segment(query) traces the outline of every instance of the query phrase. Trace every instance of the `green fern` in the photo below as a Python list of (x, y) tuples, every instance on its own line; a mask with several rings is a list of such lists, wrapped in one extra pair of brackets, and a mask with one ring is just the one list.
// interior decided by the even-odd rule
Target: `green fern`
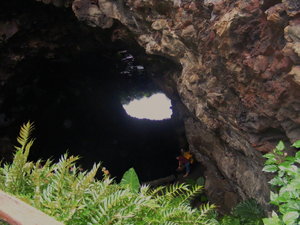
[(250, 199), (240, 203), (232, 210), (232, 214), (236, 217), (239, 217), (247, 219), (259, 219), (263, 217), (264, 215), (263, 209), (262, 209), (254, 199)]
[(264, 212), (260, 205), (253, 199), (249, 199), (240, 203), (234, 208), (232, 210), (231, 215), (227, 215), (222, 218), (221, 223), (221, 224), (226, 225), (262, 225), (262, 219), (264, 215)]
[[(183, 183), (180, 184), (178, 183), (167, 186), (165, 186), (158, 192), (156, 191), (157, 194), (155, 195), (158, 199), (158, 201), (162, 201), (167, 202), (165, 201), (170, 201), (174, 200), (177, 196), (181, 196), (184, 197), (183, 194), (189, 191), (188, 185)], [(163, 197), (161, 196), (162, 194), (163, 196)]]
[(69, 156), (65, 153), (56, 164), (51, 160), (32, 162), (28, 162), (28, 156), (30, 152), (30, 148), (34, 141), (30, 138), (33, 128), (33, 123), (28, 122), (22, 126), (18, 139), (20, 146), (16, 148), (12, 164), (5, 164), (0, 167), (0, 189), (13, 194), (26, 202), (52, 216), (58, 220), (70, 225), (83, 224), (108, 224), (125, 225), (129, 224), (142, 225), (150, 224), (157, 225), (165, 224), (167, 225), (184, 224), (188, 225), (193, 224), (216, 224), (216, 220), (208, 214), (214, 209), (214, 205), (204, 205), (199, 209), (190, 208), (189, 200), (199, 193), (203, 187), (199, 186), (192, 186), (185, 184), (175, 184), (164, 187), (160, 187), (152, 189), (148, 186), (140, 186), (136, 175), (133, 169), (126, 173), (125, 180), (120, 184), (115, 183), (114, 180), (106, 176), (103, 180), (97, 180), (95, 177), (101, 165), (96, 163), (90, 171), (80, 171), (76, 164), (79, 158), (78, 156)]
[(180, 199), (182, 203), (191, 200), (202, 192), (203, 188), (203, 186), (197, 185), (193, 185), (189, 187), (188, 190), (187, 189), (183, 195), (180, 195), (179, 199)]
[(17, 151), (15, 152), (13, 162), (11, 165), (5, 164), (1, 170), (2, 176), (1, 180), (2, 180), (0, 188), (4, 189), (9, 189), (11, 193), (17, 193), (24, 194), (32, 188), (30, 180), (27, 179), (27, 177), (30, 173), (32, 165), (33, 163), (27, 162), (30, 149), (35, 139), (30, 139), (31, 134), (34, 127), (33, 123), (29, 122), (22, 125), (20, 131), (19, 135), (17, 139), (18, 143), (22, 146), (15, 147)]
[(18, 143), (22, 146), (20, 147), (16, 147), (17, 150), (24, 150), (27, 144), (31, 143), (28, 148), (29, 149), (33, 143), (32, 139), (31, 141), (30, 138), (31, 134), (34, 129), (34, 123), (31, 123), (30, 121), (22, 125), (20, 130), (19, 135), (17, 138)]

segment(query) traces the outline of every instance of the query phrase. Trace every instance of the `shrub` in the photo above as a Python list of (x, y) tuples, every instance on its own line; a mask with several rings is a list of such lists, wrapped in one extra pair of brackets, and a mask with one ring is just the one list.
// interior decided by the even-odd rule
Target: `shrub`
[(28, 157), (31, 147), (34, 141), (30, 136), (33, 129), (33, 124), (29, 122), (22, 126), (17, 140), (20, 146), (16, 148), (12, 164), (4, 164), (0, 169), (0, 189), (6, 192), (13, 194), (24, 201), (63, 222), (67, 224), (118, 224), (122, 225), (131, 224), (139, 225), (140, 224), (175, 224), (217, 224), (216, 220), (210, 216), (214, 206), (209, 204), (202, 205), (200, 209), (191, 208), (188, 201), (201, 191), (202, 187), (197, 185), (191, 187), (186, 184), (175, 184), (151, 189), (147, 186), (140, 186), (138, 179), (133, 168), (126, 172), (120, 184), (115, 183), (110, 177), (106, 176), (101, 180), (97, 180), (95, 176), (101, 164), (95, 164), (90, 171), (82, 171), (76, 166), (77, 156), (69, 156), (65, 154), (61, 157), (58, 163), (54, 163), (50, 160), (45, 161), (29, 162)]
[(224, 225), (259, 225), (263, 224), (262, 221), (264, 214), (263, 210), (259, 204), (253, 199), (249, 199), (240, 203), (234, 208), (232, 210), (231, 214), (229, 215), (224, 216), (221, 220), (221, 224)]
[[(264, 155), (265, 158), (267, 158), (263, 171), (272, 173), (276, 173), (273, 179), (268, 182), (272, 185), (272, 190), (270, 196), (271, 204), (275, 205), (278, 209), (277, 213), (273, 211), (272, 213), (272, 217), (263, 219), (264, 225), (296, 225), (300, 224), (300, 171), (299, 167), (300, 159), (300, 154), (299, 150), (294, 156), (288, 156), (284, 151), (285, 147), (283, 142), (281, 140), (274, 150), (270, 153)], [(300, 139), (293, 144), (293, 147), (300, 148)]]

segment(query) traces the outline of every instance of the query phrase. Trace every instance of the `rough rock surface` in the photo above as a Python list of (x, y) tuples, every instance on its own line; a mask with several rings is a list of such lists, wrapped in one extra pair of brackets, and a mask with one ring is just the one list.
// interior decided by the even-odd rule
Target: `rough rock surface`
[[(210, 199), (226, 211), (240, 199), (254, 198), (264, 205), (267, 204), (269, 192), (266, 175), (261, 171), (263, 163), (262, 154), (271, 150), (279, 140), (283, 140), (288, 144), (300, 138), (300, 94), (299, 90), (300, 80), (300, 4), (298, 0), (166, 0), (42, 0), (43, 3), (71, 7), (78, 19), (86, 22), (90, 25), (109, 29), (117, 19), (132, 33), (118, 27), (113, 34), (113, 38), (125, 38), (132, 35), (148, 54), (159, 55), (172, 60), (179, 65), (180, 70), (170, 71), (161, 79), (157, 81), (165, 91), (173, 100), (175, 108), (180, 111), (185, 123), (186, 134), (191, 150), (205, 167), (206, 182), (205, 187)], [(24, 44), (19, 47), (18, 42), (13, 46), (14, 50), (8, 49), (0, 53), (2, 58), (0, 72), (0, 88), (7, 80), (15, 71), (15, 66), (26, 58), (37, 54), (37, 49), (49, 49), (59, 55), (59, 48), (55, 45), (49, 45), (49, 40), (53, 40), (52, 36), (42, 40), (25, 39)], [(23, 16), (17, 13), (17, 18), (2, 18), (0, 13), (0, 47), (15, 37), (19, 40), (27, 26)], [(7, 138), (1, 138), (0, 142), (9, 145)], [(58, 26), (62, 35), (66, 28)], [(41, 27), (40, 32), (44, 32), (47, 27)], [(53, 54), (48, 54), (47, 58), (54, 58)], [(27, 54), (18, 53), (19, 48)], [(0, 114), (0, 121), (5, 122)]]
[(181, 74), (168, 77), (176, 83), (176, 87), (182, 101), (190, 113), (184, 115), (187, 135), (191, 149), (210, 170), (207, 179), (210, 196), (218, 201), (220, 205), (230, 205), (230, 199), (254, 198), (264, 205), (268, 200), (269, 191), (266, 178), (262, 171), (262, 153), (270, 151), (279, 139), (291, 143), (300, 137), (300, 102), (299, 98), (300, 70), (300, 4), (298, 0), (238, 0), (206, 0), (202, 1), (182, 0), (74, 0), (71, 7), (78, 19), (103, 28), (111, 27), (114, 19), (119, 21), (131, 31), (140, 45), (150, 54), (160, 55), (171, 59), (182, 66)]

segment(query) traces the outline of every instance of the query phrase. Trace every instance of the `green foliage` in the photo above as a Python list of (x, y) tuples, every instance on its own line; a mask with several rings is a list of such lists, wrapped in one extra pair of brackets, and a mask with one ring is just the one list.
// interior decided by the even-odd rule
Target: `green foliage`
[(223, 225), (259, 225), (263, 224), (262, 221), (264, 214), (263, 210), (259, 204), (253, 199), (249, 199), (244, 201), (240, 203), (234, 208), (232, 210), (231, 214), (227, 215), (222, 218), (221, 223)]
[(10, 225), (8, 223), (0, 219), (0, 225)]
[[(273, 190), (270, 195), (271, 203), (278, 207), (278, 213), (273, 212), (271, 218), (267, 218), (263, 219), (264, 225), (280, 225), (284, 224), (289, 225), (293, 225), (300, 224), (300, 171), (299, 167), (300, 159), (300, 154), (299, 150), (294, 156), (288, 156), (284, 151), (285, 147), (283, 142), (281, 140), (274, 150), (270, 153), (264, 155), (265, 158), (267, 158), (263, 171), (267, 172), (276, 173), (274, 178), (268, 182), (272, 185)], [(298, 139), (292, 146), (300, 149), (300, 141)]]
[(238, 204), (232, 211), (232, 213), (235, 217), (240, 218), (241, 218), (241, 220), (246, 222), (248, 221), (252, 221), (253, 223), (254, 224), (259, 224), (259, 222), (256, 222), (256, 221), (260, 221), (261, 223), (261, 219), (264, 215), (263, 209), (261, 207), (254, 199), (249, 199)]
[(129, 170), (125, 172), (120, 183), (120, 185), (129, 187), (131, 191), (137, 193), (139, 191), (140, 185), (138, 177), (134, 169), (132, 168), (129, 169)]
[(291, 146), (298, 148), (300, 148), (300, 140), (298, 140)]
[(30, 122), (22, 126), (18, 140), (19, 145), (14, 155), (14, 161), (10, 164), (4, 164), (0, 169), (0, 189), (6, 192), (13, 194), (31, 205), (43, 211), (49, 215), (66, 224), (107, 224), (126, 225), (133, 224), (138, 225), (149, 224), (156, 225), (165, 224), (167, 225), (184, 224), (188, 225), (193, 224), (218, 224), (211, 212), (215, 206), (208, 204), (203, 205), (198, 209), (190, 207), (189, 200), (199, 193), (203, 187), (196, 185), (192, 186), (185, 184), (175, 184), (151, 189), (147, 186), (140, 186), (135, 170), (131, 169), (124, 174), (121, 184), (117, 184), (110, 178), (106, 176), (101, 180), (97, 180), (95, 177), (101, 165), (96, 163), (90, 171), (82, 171), (76, 166), (77, 156), (69, 156), (65, 154), (60, 158), (59, 162), (53, 164), (52, 160), (32, 162), (28, 162), (28, 156), (33, 140), (29, 138), (34, 125)]
[(196, 180), (196, 184), (201, 185), (199, 186), (204, 186), (205, 182), (205, 181), (204, 177), (200, 177)]
[[(202, 187), (204, 186), (205, 182), (205, 181), (204, 177), (200, 177), (202, 176), (199, 177), (195, 180), (190, 178), (185, 181), (185, 183), (191, 186), (192, 188), (195, 185)], [(198, 202), (204, 203), (208, 201), (208, 199), (205, 193), (203, 192), (199, 193), (198, 195), (197, 193), (197, 198), (195, 198), (195, 201)]]
[(230, 216), (231, 215), (228, 215), (224, 216), (221, 220), (221, 224), (224, 225), (240, 225), (241, 223), (240, 224), (240, 219), (238, 218), (233, 217), (232, 215)]

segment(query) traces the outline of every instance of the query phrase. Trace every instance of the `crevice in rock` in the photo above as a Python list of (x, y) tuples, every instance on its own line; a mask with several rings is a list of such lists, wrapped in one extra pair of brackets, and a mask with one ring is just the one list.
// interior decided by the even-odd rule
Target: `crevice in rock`
[(261, 8), (264, 12), (266, 10), (277, 4), (279, 4), (283, 1), (279, 0), (274, 0), (276, 1), (272, 0), (264, 0), (262, 5)]

